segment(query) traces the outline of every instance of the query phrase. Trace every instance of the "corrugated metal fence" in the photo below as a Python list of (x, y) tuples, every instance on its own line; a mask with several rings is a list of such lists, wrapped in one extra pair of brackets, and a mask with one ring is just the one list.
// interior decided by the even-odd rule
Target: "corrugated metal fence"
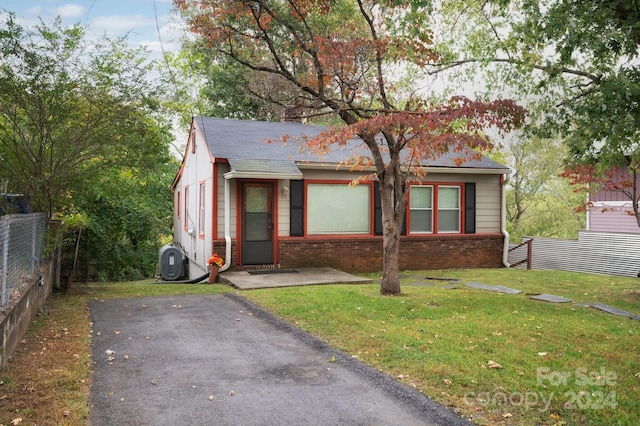
[[(533, 238), (532, 247), (532, 269), (539, 269), (562, 270), (588, 273), (637, 277), (640, 272), (640, 235), (636, 234), (598, 232), (592, 231), (579, 231), (578, 240), (567, 240), (533, 237), (524, 237), (523, 241)], [(509, 263), (514, 263), (527, 257), (526, 245), (509, 253)], [(526, 269), (526, 264), (517, 267)]]
[(41, 261), (43, 257), (48, 218), (46, 213), (36, 213), (32, 214), (17, 214), (0, 216), (0, 306), (5, 308), (13, 298), (19, 297), (23, 286), (29, 282), (28, 278), (32, 275), (40, 272)]

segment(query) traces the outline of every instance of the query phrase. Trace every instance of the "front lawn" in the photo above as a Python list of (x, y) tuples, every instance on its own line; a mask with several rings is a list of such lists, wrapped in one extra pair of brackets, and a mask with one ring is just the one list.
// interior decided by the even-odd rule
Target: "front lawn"
[[(246, 291), (239, 293), (277, 315), (444, 404), (477, 424), (539, 425), (640, 424), (640, 322), (570, 303), (558, 304), (531, 300), (528, 294), (547, 293), (566, 297), (578, 302), (600, 302), (640, 315), (640, 280), (636, 279), (550, 271), (492, 270), (409, 271), (403, 273), (402, 294), (397, 297), (380, 297), (378, 285), (329, 285)], [(86, 424), (89, 410), (88, 395), (91, 377), (90, 332), (87, 303), (90, 299), (178, 294), (207, 294), (236, 291), (224, 285), (165, 285), (138, 283), (103, 284), (75, 284), (67, 295), (56, 294), (48, 301), (49, 313), (40, 315), (25, 337), (17, 353), (0, 373), (0, 424)], [(501, 285), (522, 290), (518, 295), (502, 294), (465, 287), (464, 282)], [(456, 283), (424, 277), (460, 279)]]

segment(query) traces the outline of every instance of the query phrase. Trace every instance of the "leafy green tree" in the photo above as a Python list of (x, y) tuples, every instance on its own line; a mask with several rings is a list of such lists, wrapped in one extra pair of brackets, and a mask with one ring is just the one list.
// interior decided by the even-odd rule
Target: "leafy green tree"
[(88, 175), (99, 173), (103, 163), (121, 163), (132, 150), (145, 149), (144, 140), (128, 136), (137, 133), (141, 117), (150, 114), (157, 106), (155, 91), (147, 77), (151, 69), (143, 51), (129, 48), (125, 39), (90, 41), (85, 37), (85, 29), (79, 26), (63, 27), (59, 19), (48, 25), (43, 22), (33, 28), (25, 28), (16, 23), (14, 15), (8, 14), (0, 32), (0, 153), (4, 166), (0, 171), (0, 177), (9, 191), (30, 194), (35, 208), (52, 214), (63, 206), (65, 194), (72, 188), (80, 186), (87, 180)]
[(63, 27), (59, 19), (50, 24), (41, 23), (32, 29), (16, 24), (14, 16), (9, 14), (0, 31), (0, 158), (4, 166), (0, 169), (0, 181), (9, 191), (29, 194), (36, 209), (61, 217), (67, 222), (63, 274), (69, 276), (76, 272), (75, 278), (111, 280), (142, 278), (153, 274), (161, 238), (170, 234), (172, 211), (170, 185), (175, 175), (176, 162), (169, 152), (171, 137), (159, 100), (160, 91), (151, 78), (154, 69), (143, 49), (131, 49), (125, 39), (91, 41), (85, 35), (85, 28), (78, 26)]
[[(544, 140), (537, 137), (528, 137), (522, 133), (507, 143), (504, 149), (508, 163), (514, 171), (508, 184), (507, 197), (507, 219), (509, 223), (508, 229), (512, 237), (516, 240), (523, 235), (538, 236), (551, 236), (557, 234), (557, 230), (551, 230), (551, 224), (559, 221), (570, 223), (576, 217), (574, 211), (575, 205), (567, 204), (546, 214), (553, 214), (557, 219), (553, 221), (542, 222), (549, 224), (549, 232), (544, 231), (540, 233), (532, 234), (530, 229), (532, 221), (541, 216), (540, 206), (545, 204), (545, 199), (550, 195), (554, 200), (575, 201), (576, 197), (572, 188), (559, 176), (563, 169), (563, 160), (566, 154), (566, 147), (558, 140)], [(569, 227), (573, 232), (577, 231), (576, 226), (581, 226), (585, 223), (577, 223)], [(585, 199), (584, 195), (579, 195), (583, 200)], [(563, 204), (559, 201), (558, 206)]]
[[(485, 92), (517, 93), (532, 110), (544, 111), (531, 124), (530, 130), (535, 134), (547, 138), (560, 135), (568, 147), (566, 158), (567, 174), (576, 183), (596, 183), (606, 186), (612, 169), (623, 167), (632, 175), (638, 173), (640, 161), (639, 129), (640, 117), (640, 69), (638, 62), (640, 35), (640, 10), (635, 0), (600, 0), (592, 1), (570, 0), (449, 0), (441, 3), (439, 28), (446, 29), (438, 34), (450, 35), (440, 39), (444, 53), (441, 60), (432, 62), (431, 73), (454, 72), (465, 79), (484, 82)], [(637, 213), (640, 193), (630, 185), (615, 190), (625, 193), (633, 202)]]
[(183, 12), (191, 29), (216, 56), (224, 57), (282, 87), (295, 88), (296, 97), (287, 91), (273, 101), (314, 114), (319, 111), (340, 120), (343, 125), (308, 142), (307, 149), (320, 153), (336, 145), (343, 145), (356, 136), (362, 140), (366, 154), (355, 152), (344, 161), (355, 169), (375, 168), (369, 179), (377, 179), (380, 185), (383, 237), (383, 273), (380, 290), (383, 295), (400, 293), (399, 268), (399, 249), (401, 228), (408, 200), (408, 177), (425, 175), (424, 162), (448, 152), (457, 152), (459, 163), (478, 157), (469, 148), (486, 148), (491, 144), (482, 130), (488, 125), (506, 131), (520, 124), (525, 112), (510, 101), (477, 102), (460, 96), (436, 105), (418, 95), (414, 87), (404, 87), (401, 69), (421, 67), (439, 56), (432, 48), (430, 29), (426, 20), (431, 10), (430, 1), (400, 2), (383, 2), (363, 0), (251, 0), (174, 0), (174, 4)]
[[(278, 105), (268, 101), (270, 91), (277, 90), (277, 85), (261, 84), (260, 75), (249, 70), (235, 62), (223, 57), (204, 61), (201, 73), (204, 77), (206, 82), (201, 91), (201, 96), (207, 100), (205, 114), (215, 117), (241, 119), (254, 119), (268, 121), (280, 120), (280, 115)], [(202, 53), (205, 58), (211, 57), (211, 51), (205, 50)]]
[[(167, 129), (160, 128), (147, 118), (147, 133), (137, 136), (144, 138), (148, 150), (129, 153), (127, 164), (104, 164), (101, 168), (101, 173), (81, 188), (76, 188), (73, 193), (72, 203), (64, 212), (68, 218), (76, 212), (81, 212), (86, 222), (86, 230), (75, 229), (69, 235), (66, 253), (71, 254), (79, 243), (82, 249), (77, 260), (67, 257), (67, 269), (75, 269), (74, 280), (132, 280), (152, 276), (156, 267), (158, 249), (163, 243), (162, 239), (170, 235), (173, 209), (170, 186), (178, 166), (177, 162), (168, 149), (168, 142), (172, 136)], [(76, 268), (69, 267), (72, 263), (77, 264)]]

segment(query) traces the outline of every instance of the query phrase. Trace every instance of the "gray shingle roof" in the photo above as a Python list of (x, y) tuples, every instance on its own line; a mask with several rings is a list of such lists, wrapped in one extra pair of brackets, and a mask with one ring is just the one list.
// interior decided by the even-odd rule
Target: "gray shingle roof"
[[(328, 127), (315, 125), (308, 125), (292, 122), (272, 122), (236, 120), (201, 117), (194, 117), (195, 122), (205, 138), (208, 148), (214, 157), (227, 159), (233, 165), (259, 167), (261, 162), (270, 163), (274, 167), (287, 169), (287, 164), (293, 164), (297, 162), (324, 163), (338, 163), (353, 154), (354, 150), (359, 149), (358, 155), (366, 155), (368, 151), (362, 142), (354, 139), (352, 146), (336, 147), (321, 157), (315, 154), (301, 150), (299, 141), (301, 137), (311, 138), (328, 129)], [(463, 163), (459, 168), (490, 169), (509, 171), (507, 167), (488, 158), (484, 157), (480, 160), (472, 160)], [(444, 167), (456, 167), (453, 160), (461, 155), (449, 153), (442, 156), (436, 160), (430, 161), (425, 165)], [(290, 141), (285, 145), (279, 139), (287, 134)]]

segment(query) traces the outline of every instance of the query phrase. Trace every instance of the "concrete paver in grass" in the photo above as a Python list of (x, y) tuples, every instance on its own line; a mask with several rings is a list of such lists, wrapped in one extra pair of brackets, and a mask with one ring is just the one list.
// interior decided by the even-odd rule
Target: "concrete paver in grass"
[(565, 298), (565, 297), (548, 294), (541, 294), (533, 296), (529, 298), (536, 300), (545, 301), (555, 303), (565, 303), (572, 302), (572, 299)]
[(464, 284), (467, 286), (473, 288), (502, 293), (511, 294), (519, 294), (523, 291), (499, 285), (491, 286), (485, 284), (474, 282), (470, 282)]
[(583, 306), (595, 308), (603, 311), (613, 315), (625, 317), (639, 321), (640, 321), (640, 315), (638, 315), (616, 308), (600, 303), (597, 302), (593, 303), (588, 303), (580, 304)]
[[(640, 321), (640, 316), (632, 313), (600, 303), (595, 302), (593, 303), (585, 302), (587, 303), (575, 303), (575, 305), (586, 307), (591, 307), (613, 315), (625, 317)], [(523, 293), (519, 290), (499, 285), (492, 286), (475, 282), (469, 282), (464, 284), (472, 288), (508, 294), (518, 294)], [(530, 296), (531, 299), (540, 301), (544, 301), (554, 303), (566, 303), (573, 302), (573, 300), (565, 297), (545, 293)], [(411, 283), (414, 285), (421, 285), (417, 283)]]

